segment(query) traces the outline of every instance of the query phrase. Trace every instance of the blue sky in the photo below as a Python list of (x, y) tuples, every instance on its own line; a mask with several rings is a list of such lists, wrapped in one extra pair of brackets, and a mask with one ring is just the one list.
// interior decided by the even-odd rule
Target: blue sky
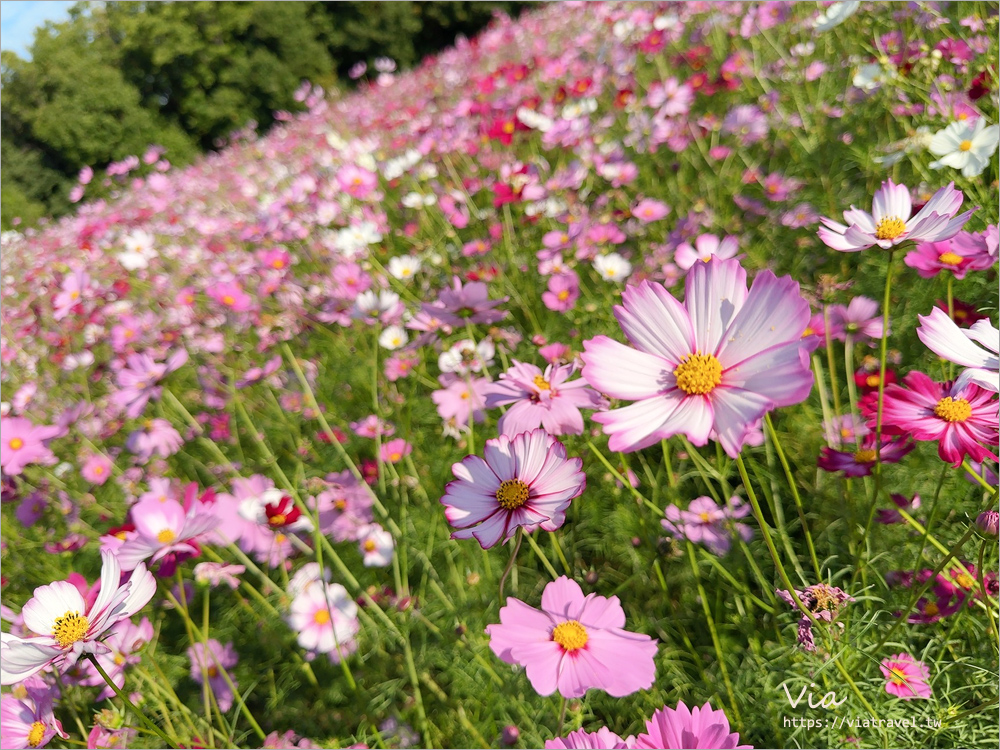
[(66, 1), (58, 0), (1, 0), (0, 5), (0, 46), (4, 50), (12, 50), (24, 59), (28, 57), (27, 50), (34, 38), (34, 30), (50, 20), (58, 22), (68, 18), (68, 9), (74, 5), (73, 0)]

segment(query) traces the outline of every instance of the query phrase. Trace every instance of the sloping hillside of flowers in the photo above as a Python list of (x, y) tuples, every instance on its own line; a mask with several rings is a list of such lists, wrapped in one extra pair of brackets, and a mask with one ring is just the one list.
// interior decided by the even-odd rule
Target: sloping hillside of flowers
[(2, 238), (3, 548), (2, 732), (4, 747), (995, 747), (997, 734), (998, 126), (997, 3), (564, 3), (506, 20), (405, 74), (383, 60), (359, 92), (336, 100), (306, 82), (297, 94), (309, 111), (288, 116), (264, 138), (239, 132), (226, 149), (178, 171), (159, 147), (112, 166), (117, 198), (88, 203), (91, 169), (80, 174), (78, 215)]

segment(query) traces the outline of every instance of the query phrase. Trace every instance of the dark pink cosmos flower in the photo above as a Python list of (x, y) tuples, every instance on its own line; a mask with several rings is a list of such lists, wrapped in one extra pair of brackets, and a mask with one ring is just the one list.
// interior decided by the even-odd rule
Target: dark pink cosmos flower
[(441, 292), (438, 300), (440, 306), (424, 303), (421, 310), (438, 319), (444, 324), (462, 328), (467, 322), (489, 324), (498, 322), (506, 316), (508, 312), (494, 309), (507, 301), (507, 297), (495, 300), (489, 299), (487, 283), (481, 282), (470, 282), (464, 285), (456, 275), (453, 280), (452, 287)]
[(528, 533), (538, 528), (551, 532), (563, 525), (570, 501), (583, 493), (586, 483), (580, 458), (568, 458), (564, 445), (540, 428), (511, 437), (505, 435), (486, 441), (483, 457), (469, 456), (451, 467), (456, 479), (448, 484), (441, 502), (446, 507), (445, 516), (456, 529), (451, 536), (456, 539), (475, 538), (485, 550), (512, 537), (517, 528), (523, 526)]
[[(889, 434), (910, 435), (917, 441), (937, 441), (939, 457), (957, 467), (967, 455), (973, 462), (996, 456), (985, 446), (996, 446), (998, 442), (998, 413), (996, 395), (972, 383), (960, 386), (953, 382), (937, 383), (925, 374), (915, 371), (907, 374), (903, 380), (905, 387), (897, 384), (889, 385), (884, 392), (882, 432)], [(877, 394), (872, 393), (862, 399), (858, 407), (872, 429), (877, 421)]]
[(737, 750), (752, 749), (753, 745), (741, 745), (739, 735), (730, 731), (730, 724), (723, 710), (714, 710), (707, 701), (703, 706), (690, 709), (681, 701), (676, 708), (663, 707), (655, 712), (650, 720), (646, 721), (646, 732), (636, 736), (635, 748), (658, 748), (663, 749), (700, 748), (719, 750)]
[(511, 436), (542, 426), (550, 435), (582, 434), (584, 426), (580, 408), (597, 409), (607, 404), (583, 379), (568, 381), (576, 369), (574, 365), (555, 366), (549, 365), (544, 372), (537, 366), (512, 360), (512, 367), (497, 380), (484, 386), (487, 409), (507, 405), (511, 406), (498, 422), (498, 432)]
[(548, 750), (621, 750), (634, 747), (634, 737), (630, 736), (624, 740), (606, 727), (601, 727), (597, 732), (587, 732), (581, 729), (570, 733), (566, 736), (546, 741), (544, 747)]
[(646, 282), (625, 288), (622, 305), (613, 310), (632, 347), (601, 335), (585, 342), (583, 377), (601, 393), (636, 403), (592, 416), (605, 427), (611, 451), (635, 451), (676, 434), (684, 434), (694, 445), (704, 446), (714, 431), (727, 454), (735, 458), (765, 413), (776, 407), (798, 403), (807, 397), (813, 384), (808, 355), (818, 342), (815, 336), (802, 337), (810, 316), (809, 304), (800, 296), (798, 284), (788, 277), (778, 278), (768, 270), (759, 274), (748, 292), (745, 271), (738, 260), (713, 258), (707, 263), (696, 263), (687, 276), (685, 302), (682, 306), (662, 285)]
[[(982, 251), (972, 234), (961, 232), (950, 240), (937, 242), (927, 242), (919, 244), (904, 257), (904, 264), (915, 269), (922, 278), (929, 279), (944, 271), (949, 272), (957, 279), (963, 279), (968, 272), (988, 269), (994, 264), (995, 258)], [(970, 239), (964, 239), (962, 235), (967, 235)]]
[(896, 463), (915, 448), (915, 444), (906, 436), (890, 438), (883, 435), (880, 447), (876, 453), (876, 441), (874, 432), (863, 436), (861, 447), (855, 450), (839, 451), (827, 446), (823, 447), (817, 463), (818, 467), (828, 472), (843, 471), (846, 476), (852, 477), (869, 476), (878, 459), (883, 463)]
[(562, 576), (546, 585), (542, 595), (540, 611), (511, 596), (500, 611), (500, 623), (487, 626), (491, 649), (505, 663), (523, 665), (531, 685), (539, 695), (546, 696), (558, 691), (565, 698), (580, 698), (591, 688), (601, 689), (618, 698), (651, 686), (655, 678), (656, 641), (646, 635), (624, 630), (625, 615), (617, 597), (606, 598), (592, 593), (585, 597), (578, 583)]
[(25, 466), (35, 463), (46, 465), (56, 464), (57, 458), (47, 446), (48, 442), (58, 436), (61, 430), (57, 425), (34, 425), (29, 419), (21, 417), (3, 417), (0, 421), (0, 467), (6, 475), (16, 475), (21, 473)]

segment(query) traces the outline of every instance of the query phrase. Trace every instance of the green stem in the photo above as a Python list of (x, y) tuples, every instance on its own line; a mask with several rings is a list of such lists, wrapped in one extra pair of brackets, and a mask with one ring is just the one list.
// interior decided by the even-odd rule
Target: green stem
[[(792, 472), (771, 419), (770, 414), (765, 414), (765, 421), (767, 428), (771, 435), (772, 441), (788, 482), (798, 513), (807, 544), (817, 581), (821, 580), (821, 573), (813, 541), (808, 526), (802, 501)], [(780, 501), (775, 497), (775, 505)]]
[(553, 580), (557, 579), (559, 576), (556, 570), (547, 557), (530, 534), (524, 534), (524, 535), (533, 551), (543, 564), (544, 566), (551, 576)]
[(510, 559), (504, 569), (499, 582), (499, 597), (498, 601), (503, 602), (504, 600), (503, 594), (506, 581), (515, 563), (517, 555), (521, 545), (524, 534), (522, 527), (518, 527), (516, 533), (516, 537), (511, 554)]
[(127, 696), (114, 682), (105, 671), (94, 654), (88, 652), (87, 657), (101, 676), (116, 695), (135, 716), (150, 730), (166, 742), (170, 748), (178, 748), (177, 743), (165, 734), (136, 707)]

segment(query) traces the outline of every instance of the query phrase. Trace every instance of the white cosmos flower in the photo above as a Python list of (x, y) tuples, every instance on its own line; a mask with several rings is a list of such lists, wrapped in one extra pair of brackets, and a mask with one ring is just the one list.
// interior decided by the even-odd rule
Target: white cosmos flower
[(627, 260), (617, 253), (609, 253), (606, 255), (598, 256), (593, 260), (593, 265), (603, 279), (617, 282), (624, 281), (632, 273), (632, 266)]
[(363, 556), (363, 566), (368, 567), (386, 567), (391, 563), (394, 549), (394, 543), (392, 535), (378, 524), (368, 524), (358, 529), (359, 549)]
[(37, 636), (22, 638), (3, 632), (0, 647), (0, 685), (10, 685), (22, 681), (59, 659), (60, 672), (70, 668), (86, 653), (108, 654), (111, 650), (98, 639), (120, 621), (129, 618), (147, 604), (156, 590), (155, 579), (140, 562), (127, 582), (119, 585), (121, 569), (115, 554), (107, 550), (102, 550), (103, 565), (100, 590), (92, 605), (88, 607), (76, 586), (66, 581), (59, 581), (36, 588), (33, 597), (22, 608), (23, 624)]
[(419, 272), (421, 268), (421, 263), (419, 259), (413, 256), (397, 256), (390, 259), (387, 266), (388, 272), (395, 278), (401, 280), (406, 280), (411, 278)]
[(483, 368), (491, 366), (494, 361), (495, 347), (491, 339), (485, 337), (476, 344), (471, 340), (463, 340), (456, 343), (449, 349), (439, 355), (439, 369), (446, 373), (454, 372), (463, 375), (473, 372), (481, 372)]
[(887, 79), (888, 75), (887, 71), (883, 69), (881, 65), (876, 63), (862, 65), (854, 76), (852, 81), (852, 85), (866, 91), (872, 91), (877, 88)]
[(398, 349), (403, 346), (408, 342), (408, 337), (404, 328), (397, 325), (389, 325), (381, 333), (379, 337), (379, 344), (384, 348), (391, 351)]
[(929, 151), (940, 158), (929, 165), (932, 169), (939, 169), (946, 166), (961, 170), (962, 175), (966, 177), (978, 176), (987, 168), (1000, 143), (1000, 126), (994, 125), (987, 127), (985, 118), (979, 117), (972, 123), (967, 121), (951, 123), (944, 129), (935, 133), (930, 142)]
[(967, 368), (961, 374), (953, 387), (956, 392), (970, 382), (992, 392), (1000, 392), (1000, 359), (997, 354), (1000, 349), (1000, 331), (987, 319), (978, 320), (969, 330), (962, 330), (943, 309), (934, 308), (928, 316), (917, 316), (920, 323), (916, 334), (926, 346), (942, 358)]
[(813, 23), (813, 27), (818, 33), (822, 33), (831, 29), (841, 24), (849, 17), (856, 13), (860, 5), (860, 0), (852, 0), (847, 2), (835, 2), (830, 5), (823, 14), (816, 18)]

